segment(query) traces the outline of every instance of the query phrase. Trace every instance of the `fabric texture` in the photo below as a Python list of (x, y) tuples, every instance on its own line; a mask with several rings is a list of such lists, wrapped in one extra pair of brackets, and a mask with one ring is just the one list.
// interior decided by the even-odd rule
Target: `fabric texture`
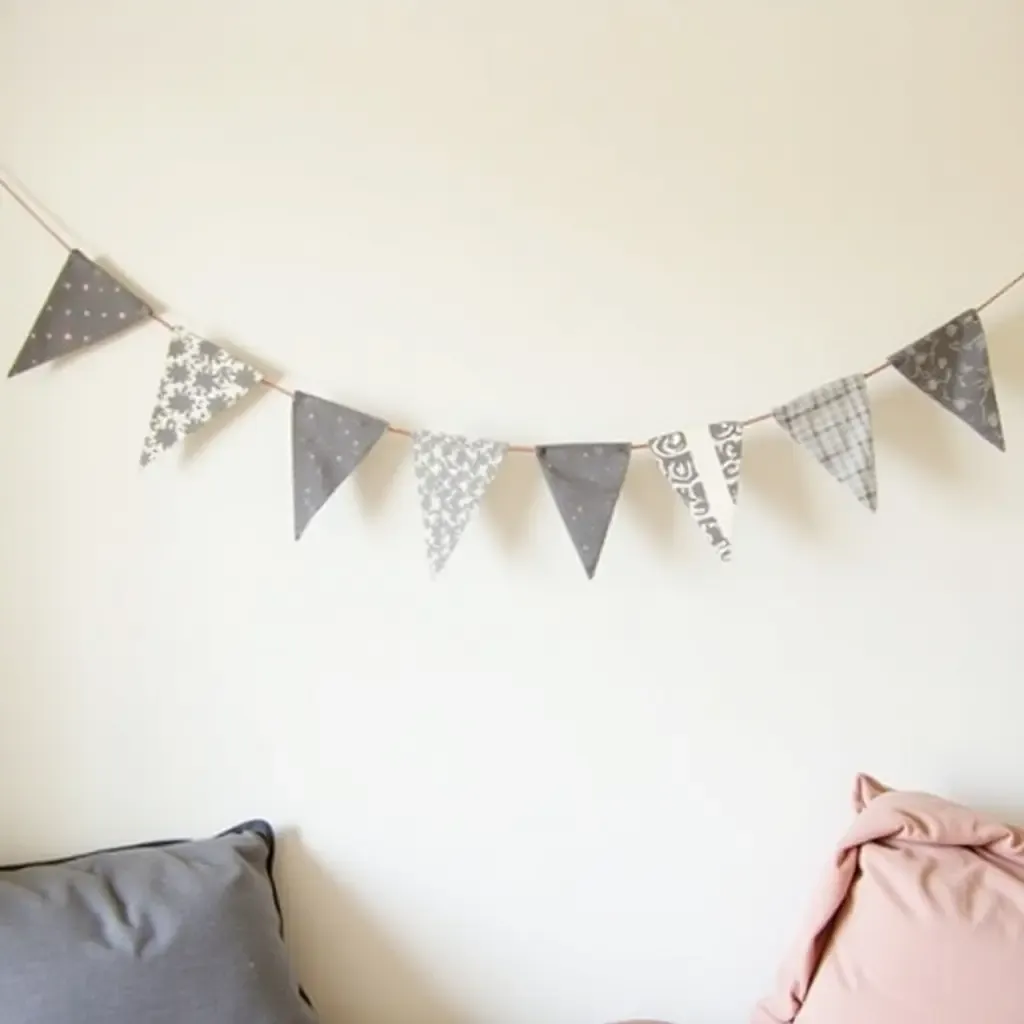
[(815, 897), (807, 923), (779, 975), (775, 991), (757, 1006), (751, 1024), (999, 1024), (1021, 1024), (1024, 1014), (1024, 830), (929, 794), (892, 791), (863, 774), (857, 778), (854, 795), (855, 819)]
[(1001, 450), (1005, 450), (1005, 443), (988, 353), (986, 336), (977, 312), (970, 309), (935, 331), (890, 357), (889, 363), (907, 379), (971, 427), (981, 436)]
[(562, 444), (537, 447), (536, 454), (550, 491), (588, 577), (594, 577), (614, 511), (624, 482), (631, 454), (630, 443), (605, 443), (601, 444)]
[(292, 409), (293, 489), (295, 536), (298, 540), (315, 514), (355, 469), (387, 430), (387, 423), (383, 420), (303, 392), (295, 392)]
[(418, 487), (428, 559), (432, 572), (438, 573), (443, 569), (490, 484), (495, 477), (508, 449), (505, 443), (428, 431), (419, 431), (413, 436), (414, 469)]
[(252, 822), (210, 840), (159, 844), (101, 852), (59, 862), (0, 869), (0, 1013), (5, 1021), (20, 1024), (313, 1024), (315, 1017), (288, 965), (272, 876), (273, 832), (265, 822)]
[(731, 561), (734, 507), (738, 499), (740, 465), (742, 456), (743, 425), (735, 421), (723, 421), (692, 430), (671, 432), (652, 438), (649, 444), (663, 474), (673, 489), (682, 499), (722, 561)]
[(178, 328), (169, 344), (164, 370), (140, 460), (144, 467), (160, 454), (234, 404), (263, 379), (257, 370), (231, 355), (214, 343)]
[(146, 319), (151, 313), (150, 307), (77, 249), (70, 254), (10, 371), (10, 377), (116, 335)]
[(877, 485), (871, 414), (868, 402), (865, 376), (856, 374), (832, 382), (805, 394), (773, 410), (773, 416), (795, 441), (805, 447), (835, 478), (849, 487), (860, 502), (872, 510), (877, 509)]

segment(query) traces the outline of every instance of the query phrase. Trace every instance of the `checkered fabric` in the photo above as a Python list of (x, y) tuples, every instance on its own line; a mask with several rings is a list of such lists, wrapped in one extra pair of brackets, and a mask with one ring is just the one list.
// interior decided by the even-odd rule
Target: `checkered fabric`
[(773, 410), (773, 417), (795, 440), (806, 448), (837, 480), (848, 485), (860, 502), (872, 510), (877, 508), (877, 483), (870, 407), (868, 403), (865, 376), (857, 374), (832, 382), (803, 395)]

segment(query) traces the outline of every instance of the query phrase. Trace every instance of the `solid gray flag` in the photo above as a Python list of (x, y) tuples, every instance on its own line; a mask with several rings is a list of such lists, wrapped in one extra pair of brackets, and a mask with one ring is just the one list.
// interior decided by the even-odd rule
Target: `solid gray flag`
[(907, 379), (971, 427), (984, 438), (1001, 450), (1005, 450), (1005, 443), (988, 354), (985, 333), (977, 313), (970, 310), (890, 357), (889, 363)]
[(630, 460), (631, 448), (630, 443), (606, 443), (602, 444), (567, 444), (538, 446), (536, 453), (549, 488), (589, 579), (594, 576)]
[(292, 412), (293, 483), (295, 538), (299, 539), (315, 514), (354, 470), (386, 431), (388, 424), (383, 420), (303, 392), (296, 392), (293, 399)]
[(70, 254), (9, 373), (13, 376), (94, 343), (104, 340), (133, 326), (150, 315), (151, 311), (147, 304), (137, 297), (78, 250), (73, 250)]

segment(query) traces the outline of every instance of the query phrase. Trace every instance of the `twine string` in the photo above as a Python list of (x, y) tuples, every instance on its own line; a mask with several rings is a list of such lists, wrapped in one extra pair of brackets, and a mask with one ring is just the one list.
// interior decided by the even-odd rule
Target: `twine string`
[[(56, 229), (51, 222), (57, 218), (44, 216), (40, 211), (40, 204), (27, 200), (24, 189), (16, 189), (0, 174), (0, 187), (56, 242), (68, 253), (76, 248), (62, 232)], [(973, 309), (979, 314), (1024, 281), (1023, 270)], [(260, 384), (288, 397), (294, 397), (295, 391), (274, 380), (262, 377)], [(181, 327), (155, 311), (150, 311), (149, 317), (173, 333)], [(741, 427), (746, 428), (772, 419), (774, 414), (770, 411), (741, 421)], [(387, 431), (393, 434), (410, 438), (416, 433), (412, 429), (388, 423)], [(864, 378), (871, 378), (890, 368), (890, 363), (886, 360), (863, 373)], [(507, 451), (533, 453), (537, 446), (522, 444), (510, 444)], [(634, 451), (647, 450), (650, 446), (649, 441), (632, 441), (629, 448)]]

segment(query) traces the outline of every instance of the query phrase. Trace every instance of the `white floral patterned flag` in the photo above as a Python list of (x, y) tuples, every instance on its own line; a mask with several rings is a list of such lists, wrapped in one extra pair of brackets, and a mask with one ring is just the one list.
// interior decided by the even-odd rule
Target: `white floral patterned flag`
[(78, 250), (72, 250), (9, 373), (13, 376), (85, 347), (105, 340), (134, 326), (151, 314), (149, 306)]
[(140, 460), (144, 467), (160, 454), (234, 404), (264, 378), (257, 370), (228, 353), (218, 345), (177, 328), (169, 345), (162, 378)]
[(743, 425), (735, 421), (723, 421), (690, 430), (672, 432), (652, 438), (649, 443), (661, 470), (671, 486), (682, 499), (722, 560), (730, 561), (732, 553), (732, 527), (738, 494), (743, 437)]
[(508, 449), (508, 444), (489, 440), (475, 440), (460, 436), (428, 431), (418, 431), (413, 438), (414, 468), (418, 486), (429, 565), (435, 574), (442, 570), (499, 468)]

